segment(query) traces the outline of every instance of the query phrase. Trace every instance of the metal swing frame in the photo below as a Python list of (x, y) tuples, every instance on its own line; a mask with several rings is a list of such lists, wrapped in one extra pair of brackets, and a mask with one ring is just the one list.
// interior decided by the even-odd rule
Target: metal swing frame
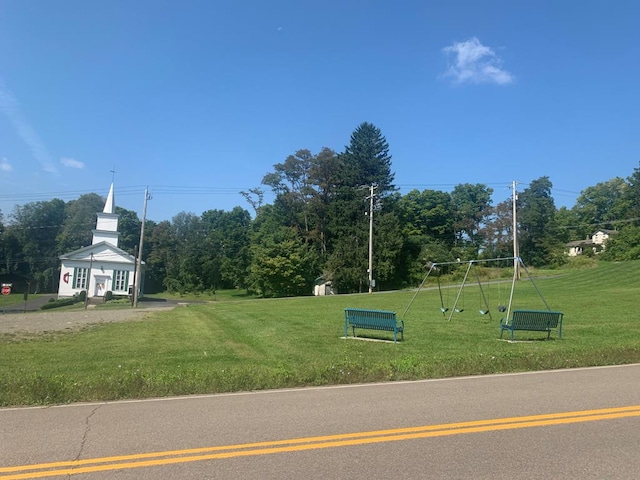
[[(534, 287), (538, 295), (544, 304), (547, 310), (551, 310), (545, 299), (527, 268), (520, 257), (502, 257), (500, 258), (467, 260), (467, 268), (462, 283), (458, 292), (452, 309), (446, 321), (451, 321), (468, 278), (471, 267), (478, 264), (510, 260), (516, 262), (525, 272), (529, 280)], [(441, 311), (444, 317), (449, 309), (444, 307), (441, 285), (439, 276), (438, 267), (449, 265), (459, 265), (464, 262), (456, 261), (454, 262), (448, 262), (430, 263), (429, 268), (424, 278), (405, 309), (402, 316), (403, 319), (430, 275), (435, 271), (438, 272), (437, 281), (441, 305)], [(517, 273), (514, 268), (514, 273), (512, 278), (508, 304), (505, 309), (506, 313), (505, 318), (509, 318), (511, 311), (515, 286), (517, 279)], [(481, 314), (489, 316), (492, 322), (493, 319), (480, 277), (476, 270), (479, 288), (486, 308), (485, 313), (480, 312)]]

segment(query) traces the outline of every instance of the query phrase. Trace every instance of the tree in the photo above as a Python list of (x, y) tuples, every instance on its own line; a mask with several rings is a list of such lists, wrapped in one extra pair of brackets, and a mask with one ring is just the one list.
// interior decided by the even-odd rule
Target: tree
[(497, 258), (513, 256), (513, 223), (512, 200), (508, 199), (491, 208), (490, 214), (481, 230), (484, 241), (483, 250), (479, 256), (482, 258)]
[(391, 170), (391, 156), (389, 152), (389, 145), (379, 129), (371, 123), (365, 122), (357, 127), (351, 136), (350, 143), (341, 156), (344, 171), (342, 177), (343, 184), (348, 187), (358, 187), (364, 185), (377, 185), (379, 194), (383, 195), (396, 189), (393, 184), (394, 176)]
[(331, 149), (324, 147), (315, 157), (310, 167), (309, 176), (310, 181), (314, 186), (313, 198), (310, 207), (310, 214), (314, 220), (314, 228), (311, 233), (311, 238), (319, 247), (322, 261), (325, 261), (328, 252), (329, 234), (328, 230), (329, 226), (328, 212), (329, 206), (335, 199), (340, 181), (340, 177), (341, 165), (339, 156)]
[(623, 261), (640, 260), (640, 226), (630, 225), (622, 229), (618, 233), (607, 240), (605, 249), (601, 254), (602, 260), (615, 261)]
[(296, 228), (299, 234), (311, 248), (315, 249), (320, 261), (327, 253), (327, 207), (334, 197), (340, 172), (340, 164), (337, 156), (334, 151), (325, 147), (316, 155), (305, 149), (299, 150), (294, 154), (287, 157), (284, 163), (274, 164), (274, 171), (266, 174), (261, 183), (270, 187), (276, 196), (274, 203), (282, 224)]
[(286, 216), (285, 223), (293, 226), (306, 235), (310, 229), (310, 223), (308, 205), (313, 196), (314, 190), (311, 184), (310, 175), (311, 166), (313, 161), (313, 156), (309, 150), (303, 149), (287, 157), (284, 163), (278, 163), (274, 165), (274, 172), (266, 174), (263, 178), (262, 183), (270, 187), (277, 196), (275, 201), (282, 205), (282, 211)]
[(574, 209), (563, 206), (556, 211), (555, 220), (557, 228), (559, 242), (565, 244), (570, 241), (585, 238), (592, 233), (593, 228), (586, 227), (583, 223), (582, 226), (578, 215)]
[(172, 284), (181, 292), (199, 292), (204, 290), (202, 257), (204, 238), (205, 234), (200, 217), (192, 213), (182, 212), (172, 218), (172, 226), (176, 240), (175, 244), (176, 250), (174, 254), (177, 258), (178, 268), (177, 277), (171, 279), (176, 283)]
[[(116, 207), (116, 212), (119, 216), (118, 222), (119, 240), (118, 244), (121, 249), (126, 251), (131, 254), (135, 253), (136, 247), (139, 247), (141, 230), (141, 221), (135, 211), (130, 210), (119, 207)], [(147, 219), (145, 227), (147, 231), (151, 231), (153, 227)], [(145, 247), (145, 251), (142, 255), (144, 259), (148, 255), (148, 251)], [(145, 243), (149, 237), (145, 236)]]
[(94, 193), (81, 195), (77, 200), (68, 201), (65, 206), (65, 217), (64, 224), (57, 238), (58, 248), (58, 253), (63, 253), (70, 252), (91, 244), (93, 230), (96, 226), (96, 213), (103, 210), (105, 199)]
[(623, 196), (626, 203), (626, 218), (634, 225), (640, 225), (640, 167), (634, 169), (632, 175), (627, 178), (628, 186)]
[(468, 256), (476, 259), (483, 242), (481, 227), (489, 213), (491, 204), (492, 189), (482, 184), (466, 184), (456, 185), (451, 194), (451, 198), (454, 214), (454, 224), (456, 240), (460, 246), (470, 245), (471, 251)]
[[(424, 275), (424, 266), (427, 261), (445, 261), (452, 257), (451, 252), (454, 242), (454, 217), (450, 195), (444, 192), (435, 190), (425, 190), (421, 192), (415, 189), (398, 199), (395, 209), (398, 215), (402, 241), (402, 250), (398, 267), (398, 285), (414, 285), (420, 282)], [(436, 251), (432, 248), (424, 249), (428, 245), (432, 246), (439, 245), (437, 257), (432, 256)], [(446, 256), (441, 255), (443, 250), (447, 252)]]
[(441, 240), (452, 247), (454, 240), (454, 215), (451, 197), (445, 192), (434, 190), (425, 190), (421, 192), (414, 189), (401, 198), (398, 202), (397, 209), (406, 236), (434, 237)]
[(520, 256), (526, 264), (537, 266), (549, 265), (553, 260), (554, 255), (559, 247), (558, 237), (555, 226), (555, 215), (556, 209), (551, 194), (552, 182), (545, 176), (531, 182), (528, 188), (519, 195), (519, 200), (517, 214), (519, 229), (519, 244)]
[(253, 209), (255, 214), (257, 215), (259, 210), (263, 203), (264, 199), (264, 192), (261, 188), (257, 187), (256, 188), (252, 188), (247, 191), (241, 191), (240, 193), (250, 205)]
[(294, 228), (280, 225), (277, 221), (277, 217), (272, 215), (273, 207), (268, 205), (262, 209), (254, 224), (254, 231), (251, 244), (251, 263), (249, 271), (249, 285), (252, 290), (266, 297), (288, 296), (310, 294), (314, 276), (309, 254), (308, 247), (301, 239)]
[(177, 248), (175, 235), (171, 223), (165, 220), (160, 222), (152, 228), (149, 229), (150, 233), (150, 237), (149, 242), (144, 241), (150, 247), (150, 253), (145, 258), (146, 266), (145, 289), (150, 292), (154, 290), (163, 288), (172, 291), (179, 291), (179, 266), (176, 256)]
[[(326, 266), (325, 277), (330, 278), (341, 292), (362, 291), (364, 279), (367, 279), (369, 223), (367, 215), (370, 199), (370, 186), (375, 185), (376, 210), (380, 211), (395, 189), (393, 182), (394, 176), (391, 170), (391, 158), (388, 144), (378, 128), (366, 122), (358, 126), (351, 136), (350, 143), (339, 157), (340, 173), (336, 183), (335, 195), (327, 208), (328, 225), (327, 230), (330, 238), (327, 243), (329, 254)], [(375, 220), (378, 214), (374, 218), (374, 230), (381, 234), (381, 223)], [(400, 252), (378, 252), (396, 256)], [(384, 281), (378, 275), (377, 281)]]
[(577, 224), (576, 233), (577, 238), (584, 238), (598, 228), (604, 228), (613, 229), (618, 220), (623, 220), (628, 210), (628, 203), (625, 197), (629, 189), (627, 184), (621, 177), (617, 177), (604, 182), (602, 182), (590, 187), (585, 188), (577, 199), (575, 205), (572, 209), (576, 216), (579, 223)]
[(247, 284), (246, 278), (249, 265), (249, 245), (251, 221), (249, 212), (239, 207), (235, 207), (231, 212), (220, 210), (209, 210), (203, 213), (201, 217), (202, 224), (205, 235), (201, 258), (201, 262), (203, 266), (203, 283), (205, 287), (214, 290), (220, 288), (246, 288)]
[(54, 199), (49, 201), (35, 202), (15, 207), (11, 216), (13, 233), (21, 250), (18, 258), (15, 259), (17, 267), (15, 271), (35, 278), (38, 283), (38, 290), (51, 292), (57, 290), (58, 268), (58, 254), (63, 253), (59, 251), (56, 239), (62, 229), (65, 218), (65, 203), (59, 199)]

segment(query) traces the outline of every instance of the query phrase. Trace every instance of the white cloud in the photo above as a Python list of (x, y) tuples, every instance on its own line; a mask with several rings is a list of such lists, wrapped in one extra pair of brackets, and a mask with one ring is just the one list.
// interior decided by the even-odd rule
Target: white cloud
[(74, 159), (72, 158), (64, 157), (60, 159), (60, 162), (63, 166), (71, 168), (83, 169), (86, 165), (82, 162)]
[(12, 167), (10, 163), (8, 162), (6, 158), (2, 158), (1, 160), (0, 158), (0, 171), (4, 172), (8, 172), (12, 171)]
[(5, 85), (1, 78), (0, 81), (0, 110), (8, 119), (13, 126), (19, 136), (31, 151), (32, 155), (41, 165), (46, 172), (53, 173), (58, 171), (51, 160), (51, 156), (37, 133), (31, 126), (22, 112), (21, 107), (17, 99)]
[(456, 42), (449, 46), (443, 49), (443, 53), (449, 58), (453, 57), (453, 61), (444, 75), (444, 76), (453, 78), (454, 83), (492, 83), (500, 85), (505, 85), (513, 82), (514, 76), (510, 73), (501, 67), (502, 61), (491, 48), (481, 44), (475, 36), (463, 42)]

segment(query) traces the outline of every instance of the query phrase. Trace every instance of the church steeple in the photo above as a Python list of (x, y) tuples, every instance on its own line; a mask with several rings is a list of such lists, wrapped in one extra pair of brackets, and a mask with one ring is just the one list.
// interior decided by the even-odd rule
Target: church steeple
[(118, 225), (119, 215), (115, 213), (114, 185), (112, 182), (104, 207), (103, 212), (97, 214), (97, 221), (96, 228), (93, 232), (93, 239), (92, 244), (100, 243), (104, 241), (118, 248), (119, 233), (118, 230)]
[(115, 213), (114, 187), (114, 185), (112, 182), (103, 211), (103, 213), (108, 213), (112, 214)]

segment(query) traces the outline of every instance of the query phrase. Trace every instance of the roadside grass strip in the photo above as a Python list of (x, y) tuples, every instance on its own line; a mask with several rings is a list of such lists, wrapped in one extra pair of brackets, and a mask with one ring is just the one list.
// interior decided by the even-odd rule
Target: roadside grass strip
[(158, 466), (177, 464), (200, 461), (215, 460), (342, 447), (439, 437), (453, 435), (560, 425), (635, 417), (640, 417), (640, 405), (622, 407), (485, 420), (383, 430), (281, 440), (180, 450), (145, 453), (7, 467), (0, 467), (0, 480), (31, 479)]

